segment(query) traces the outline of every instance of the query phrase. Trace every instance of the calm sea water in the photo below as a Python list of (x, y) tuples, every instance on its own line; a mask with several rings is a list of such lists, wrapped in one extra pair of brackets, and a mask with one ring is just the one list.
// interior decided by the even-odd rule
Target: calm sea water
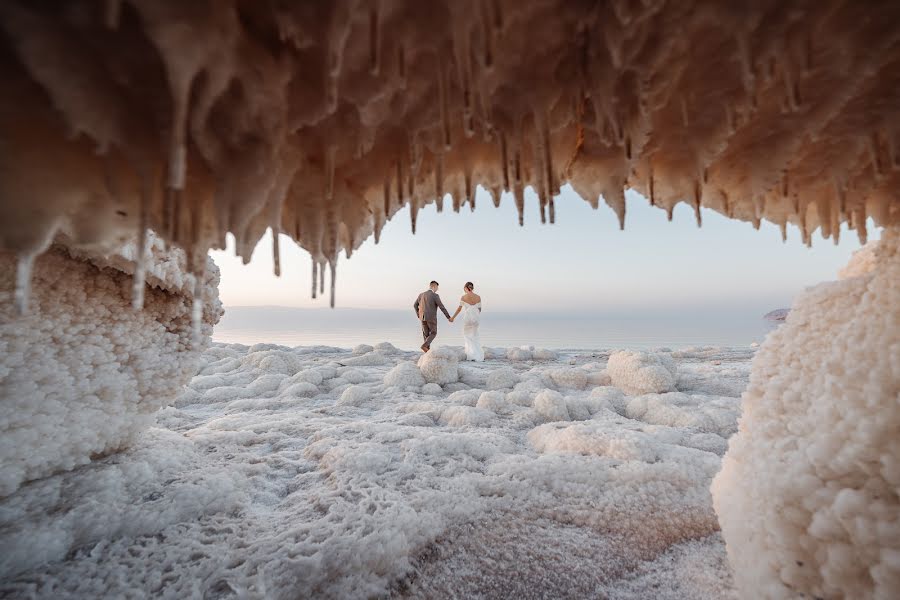
[[(757, 315), (725, 314), (615, 316), (611, 315), (567, 315), (499, 313), (484, 313), (481, 326), (481, 339), (484, 346), (509, 346), (532, 345), (556, 350), (622, 348), (646, 349), (665, 346), (675, 348), (689, 346), (745, 346), (762, 340), (776, 325)], [(307, 309), (280, 307), (228, 307), (212, 338), (220, 342), (251, 344), (265, 342), (289, 346), (308, 345), (325, 345), (349, 348), (362, 343), (372, 344), (387, 341), (402, 349), (414, 350), (422, 343), (419, 324), (412, 310), (400, 311), (353, 309)], [(462, 324), (450, 324), (440, 316), (437, 344), (463, 345)]]

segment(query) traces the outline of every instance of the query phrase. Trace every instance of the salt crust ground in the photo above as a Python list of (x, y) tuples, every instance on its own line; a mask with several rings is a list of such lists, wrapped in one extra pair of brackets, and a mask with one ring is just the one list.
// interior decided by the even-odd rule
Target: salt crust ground
[[(458, 362), (459, 348), (440, 352), (432, 377), (452, 379), (447, 366), (457, 355), (457, 380), (440, 386), (415, 375), (417, 354), (401, 352), (386, 344), (350, 351), (324, 347), (215, 345), (205, 352), (201, 372), (130, 449), (67, 472), (32, 482), (0, 501), (0, 595), (42, 598), (126, 597), (231, 598), (499, 597), (732, 598), (732, 583), (708, 489), (739, 413), (739, 395), (746, 385), (753, 349), (697, 348), (664, 353), (676, 368), (678, 393), (627, 396), (607, 382), (607, 352), (557, 356), (527, 349), (490, 349), (484, 364)], [(545, 397), (546, 411), (534, 408), (536, 397)], [(527, 355), (545, 360), (509, 360)]]

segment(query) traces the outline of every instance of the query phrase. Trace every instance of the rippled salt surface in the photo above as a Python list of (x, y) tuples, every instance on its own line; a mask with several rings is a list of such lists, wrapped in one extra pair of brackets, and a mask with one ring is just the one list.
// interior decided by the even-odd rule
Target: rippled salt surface
[[(739, 395), (746, 385), (753, 349), (708, 347), (666, 351), (677, 367), (677, 393), (629, 397), (603, 382), (608, 351), (561, 353), (549, 360), (509, 360), (506, 349), (489, 349), (485, 364), (459, 363), (460, 381), (440, 387), (416, 380), (413, 362), (419, 354), (399, 351), (387, 344), (350, 350), (319, 346), (294, 348), (216, 344), (204, 356), (204, 367), (173, 405), (159, 412), (158, 423), (132, 448), (69, 472), (31, 483), (0, 502), (0, 594), (12, 597), (67, 598), (99, 597), (398, 598), (596, 597), (601, 598), (733, 598), (731, 578), (708, 490), (739, 414)], [(562, 420), (549, 420), (539, 395), (557, 402)]]

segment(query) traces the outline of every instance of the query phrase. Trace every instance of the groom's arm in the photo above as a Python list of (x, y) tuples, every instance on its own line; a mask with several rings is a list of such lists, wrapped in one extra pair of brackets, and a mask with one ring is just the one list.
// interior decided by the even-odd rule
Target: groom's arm
[(419, 315), (420, 297), (417, 297), (413, 305), (416, 316), (418, 317)]
[(445, 315), (448, 320), (451, 320), (451, 317), (448, 311), (443, 304), (439, 296), (437, 296), (437, 304), (438, 306)]

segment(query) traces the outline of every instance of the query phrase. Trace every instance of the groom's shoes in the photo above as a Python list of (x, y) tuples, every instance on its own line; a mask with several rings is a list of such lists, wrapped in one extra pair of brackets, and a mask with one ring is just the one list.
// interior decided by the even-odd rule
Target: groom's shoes
[(427, 353), (430, 349), (429, 347), (423, 344), (420, 348), (421, 348), (423, 352)]

